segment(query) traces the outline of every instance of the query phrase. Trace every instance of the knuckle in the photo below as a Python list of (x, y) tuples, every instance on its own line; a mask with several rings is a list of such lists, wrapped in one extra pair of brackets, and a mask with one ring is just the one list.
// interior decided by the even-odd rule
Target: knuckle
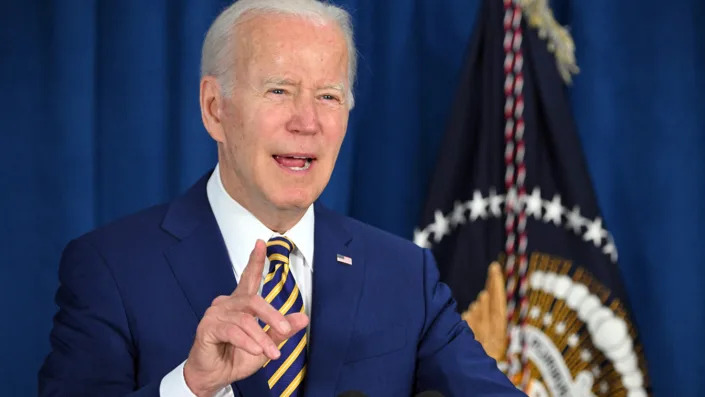
[(212, 323), (213, 323), (210, 318), (211, 317), (205, 317), (204, 315), (204, 317), (199, 323), (196, 331), (198, 336), (199, 332), (201, 334), (212, 328)]
[(220, 323), (216, 326), (216, 330), (217, 328), (219, 334), (223, 335), (229, 338), (231, 336), (232, 328), (229, 324), (224, 323)]
[(196, 330), (196, 332), (195, 339), (200, 340), (198, 339), (203, 339), (204, 335), (206, 331), (206, 327), (202, 324), (204, 323), (202, 321), (198, 326)]
[(243, 271), (240, 281), (233, 292), (232, 295), (238, 296), (243, 294), (243, 291), (245, 291), (246, 287), (244, 286), (243, 279), (247, 278), (246, 277), (246, 275)]
[(241, 324), (245, 323), (249, 317), (253, 317), (252, 316), (244, 312), (237, 312), (233, 314), (234, 320), (236, 323)]
[(211, 303), (211, 307), (214, 306), (218, 305), (220, 303), (225, 299), (228, 297), (221, 295), (220, 295), (213, 299), (213, 300)]
[(262, 345), (266, 344), (270, 344), (272, 343), (271, 338), (269, 335), (260, 329), (256, 336), (256, 340)]
[(204, 314), (204, 319), (213, 317), (217, 315), (219, 311), (217, 307), (216, 306), (212, 306), (207, 309), (206, 310)]
[(228, 328), (228, 336), (230, 340), (231, 343), (236, 346), (241, 346), (245, 344), (246, 343), (245, 336), (244, 334), (237, 329), (238, 328), (233, 326)]
[(248, 309), (252, 312), (260, 313), (262, 306), (261, 301), (261, 297), (257, 295), (250, 295), (246, 297), (246, 305)]

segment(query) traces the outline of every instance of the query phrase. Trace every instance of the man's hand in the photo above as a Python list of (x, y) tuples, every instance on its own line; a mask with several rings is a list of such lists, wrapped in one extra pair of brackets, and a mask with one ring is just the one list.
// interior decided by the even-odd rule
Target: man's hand
[[(220, 296), (215, 299), (205, 313), (197, 328), (195, 340), (184, 367), (184, 377), (189, 388), (198, 396), (211, 396), (230, 383), (247, 377), (253, 374), (263, 366), (267, 360), (276, 360), (280, 355), (278, 345), (308, 325), (308, 317), (303, 313), (295, 313), (284, 316), (261, 297), (258, 292), (262, 277), (266, 252), (266, 245), (263, 240), (258, 240), (251, 254), (247, 265), (234, 292), (229, 296)], [(270, 329), (265, 333), (256, 319), (259, 319), (270, 325)]]
[(506, 350), (507, 340), (506, 336), (507, 330), (506, 299), (505, 284), (499, 263), (493, 262), (489, 268), (485, 289), (478, 294), (478, 299), (470, 305), (467, 311), (462, 314), (462, 318), (469, 324), (477, 340), (481, 343), (487, 354), (498, 361), (504, 357)]

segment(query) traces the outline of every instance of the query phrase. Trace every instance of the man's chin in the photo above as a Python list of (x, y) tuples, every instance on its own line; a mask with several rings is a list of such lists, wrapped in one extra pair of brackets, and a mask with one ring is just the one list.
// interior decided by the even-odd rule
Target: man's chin
[(289, 212), (304, 211), (316, 200), (316, 196), (310, 193), (292, 192), (289, 194), (282, 194), (273, 201), (274, 206), (279, 210)]

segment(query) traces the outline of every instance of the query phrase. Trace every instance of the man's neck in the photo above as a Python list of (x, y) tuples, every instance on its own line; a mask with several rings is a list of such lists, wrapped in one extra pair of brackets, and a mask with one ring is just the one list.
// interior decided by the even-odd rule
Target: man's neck
[(245, 189), (241, 187), (234, 187), (221, 170), (220, 175), (221, 182), (226, 193), (235, 201), (248, 211), (264, 225), (269, 229), (280, 234), (284, 234), (300, 221), (305, 214), (308, 208), (290, 208), (284, 209), (275, 207), (263, 199), (259, 200), (254, 199), (250, 196), (244, 194)]
[(249, 211), (261, 222), (269, 229), (275, 232), (283, 235), (297, 224), (301, 220), (305, 213), (306, 209), (301, 210), (297, 209), (294, 211), (274, 209), (275, 208), (257, 210), (249, 207), (238, 201), (243, 207)]

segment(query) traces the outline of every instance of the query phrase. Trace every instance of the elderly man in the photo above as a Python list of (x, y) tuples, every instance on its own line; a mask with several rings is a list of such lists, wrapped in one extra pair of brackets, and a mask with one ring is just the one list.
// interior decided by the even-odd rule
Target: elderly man
[(432, 254), (399, 238), (330, 211), (315, 202), (327, 184), (344, 137), (353, 97), (355, 54), (349, 17), (344, 10), (312, 0), (241, 0), (224, 11), (211, 26), (203, 46), (200, 104), (204, 125), (218, 146), (218, 166), (185, 194), (170, 204), (145, 210), (72, 241), (65, 250), (60, 268), (59, 309), (51, 336), (52, 350), (39, 374), (40, 395), (287, 396), (333, 396), (350, 389), (372, 396), (407, 396), (423, 390), (437, 390), (447, 395), (520, 395), (481, 348), (455, 310), (448, 288), (440, 283)]

